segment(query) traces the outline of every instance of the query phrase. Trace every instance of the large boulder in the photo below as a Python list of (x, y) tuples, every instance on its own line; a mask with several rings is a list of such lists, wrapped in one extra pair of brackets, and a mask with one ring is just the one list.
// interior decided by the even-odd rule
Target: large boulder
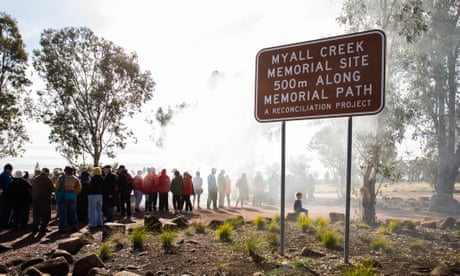
[(52, 276), (59, 276), (66, 275), (69, 273), (70, 267), (65, 258), (63, 257), (58, 257), (56, 258), (47, 260), (38, 264), (34, 265), (34, 267), (40, 271), (40, 272), (49, 274)]
[(29, 267), (33, 266), (44, 261), (44, 259), (42, 258), (34, 258), (27, 260), (22, 263), (20, 267), (21, 269), (21, 271), (23, 271)]
[(453, 228), (454, 228), (456, 223), (456, 219), (452, 217), (448, 217), (442, 221), (440, 225), (440, 228), (444, 229)]
[(58, 245), (58, 249), (60, 249), (68, 252), (73, 255), (75, 255), (84, 245), (92, 243), (84, 237), (80, 236), (81, 237), (75, 237), (69, 238), (59, 242)]
[(90, 270), (95, 267), (104, 267), (104, 265), (100, 258), (95, 254), (93, 253), (82, 258), (75, 262), (72, 275), (78, 276), (81, 275), (87, 275)]

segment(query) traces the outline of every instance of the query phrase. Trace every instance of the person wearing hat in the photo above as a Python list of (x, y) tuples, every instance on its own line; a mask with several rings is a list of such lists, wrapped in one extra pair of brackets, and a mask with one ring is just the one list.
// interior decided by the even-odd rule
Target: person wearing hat
[(48, 168), (42, 168), (40, 175), (36, 176), (32, 181), (32, 191), (33, 213), (33, 232), (41, 231), (39, 233), (45, 233), (49, 230), (47, 228), (51, 217), (51, 196), (54, 191), (54, 186), (50, 178), (49, 179), (50, 172)]
[(103, 201), (103, 209), (105, 217), (107, 222), (112, 222), (114, 219), (114, 207), (116, 204), (116, 196), (117, 194), (115, 186), (116, 186), (116, 176), (112, 173), (112, 169), (110, 165), (103, 166), (103, 187), (102, 191)]
[(15, 229), (19, 227), (23, 228), (27, 228), (28, 216), (25, 215), (28, 214), (29, 205), (31, 201), (30, 194), (28, 190), (29, 184), (23, 179), (23, 175), (22, 171), (16, 171), (12, 182), (9, 187), (8, 202), (12, 209), (13, 213), (12, 228)]
[(12, 175), (13, 168), (11, 164), (6, 164), (3, 171), (0, 175), (0, 191), (1, 189), (0, 198), (0, 228), (1, 228), (5, 229), (9, 227), (9, 221), (11, 213), (11, 207), (8, 203), (8, 191), (9, 187), (13, 180)]
[(88, 228), (95, 228), (103, 226), (102, 207), (103, 203), (103, 182), (102, 171), (100, 167), (94, 167), (92, 171), (92, 176), (88, 186)]
[(56, 188), (56, 193), (63, 192), (63, 199), (58, 202), (59, 224), (59, 229), (58, 233), (64, 233), (68, 214), (70, 217), (70, 221), (72, 228), (72, 232), (77, 232), (77, 225), (76, 202), (77, 196), (81, 191), (81, 184), (78, 178), (74, 176), (74, 169), (68, 165), (64, 170), (64, 174), (59, 177), (55, 184)]

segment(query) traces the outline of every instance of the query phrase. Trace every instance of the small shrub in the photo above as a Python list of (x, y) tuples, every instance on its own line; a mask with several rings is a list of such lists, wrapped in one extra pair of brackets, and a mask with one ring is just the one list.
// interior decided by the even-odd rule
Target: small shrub
[(244, 225), (245, 221), (244, 223), (244, 218), (242, 216), (238, 216), (227, 220), (227, 222), (231, 223), (232, 224), (234, 228), (236, 228), (240, 226)]
[(273, 220), (272, 220), (270, 224), (269, 225), (269, 231), (273, 233), (280, 233), (280, 227), (279, 223), (278, 223)]
[(399, 232), (402, 228), (402, 225), (400, 221), (398, 220), (390, 220), (387, 226), (389, 233), (395, 233)]
[(327, 229), (328, 225), (328, 221), (325, 219), (321, 217), (317, 219), (315, 225), (316, 223), (316, 227), (320, 229)]
[(276, 247), (280, 246), (280, 238), (278, 234), (277, 234), (272, 233), (267, 236), (267, 242), (270, 247)]
[(321, 240), (324, 245), (329, 249), (333, 249), (338, 247), (339, 239), (337, 232), (336, 232), (332, 230), (326, 230), (323, 235)]
[(370, 226), (368, 224), (364, 223), (357, 223), (356, 225), (358, 229), (370, 229)]
[(103, 242), (97, 251), (97, 254), (99, 258), (103, 261), (104, 261), (108, 260), (111, 256), (112, 255), (111, 242)]
[(275, 214), (277, 215), (274, 215), (273, 219), (272, 217), (272, 222), (279, 224), (281, 221), (281, 216), (279, 214)]
[(391, 234), (390, 230), (386, 227), (385, 226), (381, 226), (377, 229), (376, 233), (377, 231), (377, 234), (384, 235), (389, 235)]
[(253, 222), (256, 227), (258, 230), (262, 230), (265, 226), (266, 222), (264, 217), (259, 215), (259, 216), (256, 217)]
[(425, 240), (430, 240), (430, 241), (435, 239), (434, 234), (430, 232), (426, 232), (426, 231), (422, 233), (422, 238)]
[(416, 224), (415, 222), (411, 220), (407, 220), (406, 222), (405, 220), (402, 226), (406, 229), (411, 230), (415, 230), (416, 228)]
[(147, 234), (144, 227), (134, 227), (132, 230), (131, 236), (131, 240), (132, 244), (135, 249), (143, 249), (144, 243), (147, 237)]
[(373, 266), (371, 262), (360, 262), (354, 267), (346, 269), (343, 274), (345, 276), (372, 276), (374, 275), (374, 271)]
[(418, 250), (422, 249), (425, 245), (425, 242), (424, 242), (420, 240), (415, 240), (417, 241), (410, 242), (408, 245), (411, 250)]
[(263, 258), (260, 254), (259, 252), (263, 251), (263, 244), (261, 238), (257, 235), (245, 235), (245, 237), (243, 241), (243, 253), (248, 256), (252, 258), (254, 262), (259, 263), (263, 260)]
[(300, 214), (297, 219), (297, 223), (302, 232), (304, 232), (308, 231), (308, 230), (313, 228), (313, 224), (311, 219), (306, 215), (304, 214)]
[(199, 220), (191, 222), (193, 227), (194, 227), (196, 233), (203, 234), (206, 232), (207, 225), (206, 225), (204, 221), (200, 220)]
[(389, 247), (390, 242), (382, 235), (380, 235), (375, 239), (373, 239), (370, 243), (370, 247), (374, 250), (387, 250)]
[(216, 236), (218, 240), (225, 242), (229, 242), (232, 240), (233, 226), (231, 223), (227, 222), (225, 222), (216, 229)]
[(172, 230), (166, 230), (164, 231), (163, 231), (160, 237), (161, 245), (162, 243), (163, 248), (168, 248), (172, 246), (172, 243), (175, 238), (177, 234), (176, 231)]

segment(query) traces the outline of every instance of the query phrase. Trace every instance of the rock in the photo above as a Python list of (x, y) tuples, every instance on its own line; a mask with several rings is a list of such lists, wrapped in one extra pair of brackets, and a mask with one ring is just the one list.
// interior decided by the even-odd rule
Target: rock
[(251, 275), (255, 276), (263, 276), (266, 274), (263, 272), (256, 272)]
[(187, 219), (183, 216), (178, 216), (171, 220), (171, 222), (175, 224), (180, 228), (187, 228), (189, 225), (189, 223)]
[(450, 272), (451, 272), (449, 267), (446, 263), (442, 262), (431, 271), (430, 275), (435, 276), (444, 276), (451, 275)]
[(161, 230), (161, 223), (159, 219), (153, 215), (149, 214), (144, 216), (144, 226), (146, 230), (156, 232), (160, 232)]
[(98, 267), (92, 267), (94, 268), (90, 269), (86, 275), (87, 276), (109, 276), (112, 274), (109, 271), (104, 268)]
[(437, 227), (436, 221), (422, 221), (420, 225), (420, 226), (425, 228), (436, 229)]
[(121, 271), (116, 273), (112, 276), (140, 276), (142, 275), (134, 273), (127, 271)]
[(105, 223), (102, 230), (102, 240), (104, 241), (108, 239), (113, 235), (117, 233), (120, 233), (125, 234), (126, 232), (126, 228), (125, 224), (117, 223)]
[(47, 260), (38, 264), (34, 265), (34, 267), (40, 271), (40, 272), (49, 274), (52, 276), (58, 276), (67, 275), (69, 272), (69, 265), (64, 257), (58, 257), (56, 258)]
[(300, 255), (304, 257), (315, 258), (320, 258), (325, 256), (326, 255), (320, 252), (316, 251), (315, 251), (309, 248), (304, 247), (301, 252)]
[(158, 276), (168, 276), (169, 274), (165, 271), (157, 271), (155, 275)]
[(340, 221), (344, 222), (345, 220), (345, 214), (341, 213), (334, 212), (330, 212), (329, 215), (330, 222), (331, 224), (335, 224), (335, 223)]
[(90, 270), (95, 267), (104, 267), (104, 265), (100, 258), (95, 254), (93, 253), (82, 258), (75, 262), (72, 275), (78, 276), (79, 275), (87, 275)]
[(35, 265), (39, 263), (44, 262), (44, 259), (42, 258), (34, 258), (29, 260), (28, 260), (22, 263), (20, 269), (21, 267), (21, 271), (23, 271), (27, 268)]
[(214, 219), (210, 221), (208, 225), (208, 227), (212, 229), (216, 229), (225, 222), (221, 220), (216, 220)]
[(20, 258), (14, 259), (10, 261), (5, 265), (9, 266), (7, 267), (18, 266), (22, 264), (27, 261), (27, 259), (19, 257)]
[(66, 251), (73, 255), (74, 255), (85, 245), (90, 243), (83, 237), (74, 237), (72, 238), (66, 239), (58, 243), (58, 249), (61, 249)]
[(22, 276), (41, 276), (44, 274), (41, 271), (36, 268), (37, 267), (31, 266), (33, 267), (29, 267), (22, 272), (21, 275)]
[(50, 258), (51, 259), (59, 257), (64, 257), (69, 264), (73, 264), (73, 258), (71, 254), (67, 251), (60, 249), (56, 249), (51, 253)]
[(440, 227), (440, 228), (445, 229), (452, 228), (454, 227), (456, 223), (456, 219), (452, 217), (447, 217), (446, 219), (441, 222)]
[(288, 213), (286, 217), (286, 220), (289, 221), (297, 221), (297, 220), (299, 213), (291, 212), (292, 213)]

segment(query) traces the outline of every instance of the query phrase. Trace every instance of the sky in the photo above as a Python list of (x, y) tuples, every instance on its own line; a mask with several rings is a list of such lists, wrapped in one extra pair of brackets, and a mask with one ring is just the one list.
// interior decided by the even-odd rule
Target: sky
[[(113, 42), (128, 51), (137, 53), (141, 70), (150, 70), (156, 84), (153, 100), (143, 107), (143, 112), (126, 121), (137, 137), (137, 143), (130, 141), (125, 150), (120, 150), (114, 160), (103, 157), (102, 162), (123, 164), (133, 171), (148, 166), (172, 169), (209, 171), (212, 166), (224, 170), (236, 176), (249, 167), (255, 170), (262, 170), (269, 164), (280, 163), (279, 123), (258, 123), (254, 118), (255, 57), (258, 51), (264, 48), (344, 34), (344, 30), (334, 19), (339, 15), (343, 0), (301, 0), (277, 1), (267, 0), (245, 1), (214, 1), (210, 0), (180, 1), (135, 0), (131, 1), (97, 0), (46, 0), (38, 1), (14, 0), (0, 0), (0, 9), (16, 19), (29, 53), (38, 48), (41, 31), (48, 28), (57, 29), (69, 26), (86, 26), (93, 30), (95, 34)], [(2, 165), (10, 161), (15, 167), (25, 170), (32, 170), (36, 163), (52, 168), (65, 166), (67, 162), (56, 152), (54, 146), (48, 142), (49, 128), (41, 123), (28, 122), (27, 127), (31, 142), (27, 144), (24, 156), (1, 160)], [(289, 159), (307, 153), (308, 142), (317, 123), (311, 120), (287, 122), (287, 154)], [(164, 129), (154, 128), (144, 121), (160, 106), (173, 106), (185, 102), (190, 106), (175, 116), (171, 124)], [(43, 84), (30, 69), (31, 78), (34, 82), (32, 89), (43, 89)], [(163, 136), (165, 143), (160, 149), (151, 138), (152, 134), (156, 137)], [(275, 139), (268, 139), (267, 131), (275, 133)], [(91, 164), (91, 159), (87, 156), (86, 161)], [(317, 158), (306, 156), (310, 160)]]

